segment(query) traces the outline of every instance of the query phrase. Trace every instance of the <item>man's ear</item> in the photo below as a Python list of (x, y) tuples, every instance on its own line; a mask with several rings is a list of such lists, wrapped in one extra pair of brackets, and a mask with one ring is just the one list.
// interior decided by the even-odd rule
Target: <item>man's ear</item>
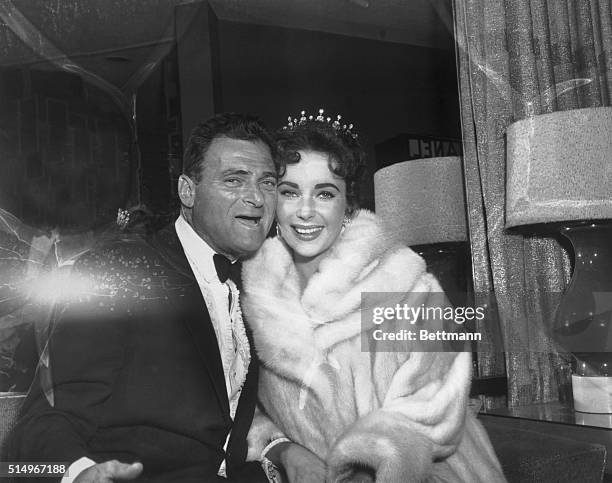
[(178, 194), (182, 204), (188, 208), (192, 208), (194, 204), (195, 194), (195, 182), (189, 177), (183, 174), (181, 174), (178, 181)]

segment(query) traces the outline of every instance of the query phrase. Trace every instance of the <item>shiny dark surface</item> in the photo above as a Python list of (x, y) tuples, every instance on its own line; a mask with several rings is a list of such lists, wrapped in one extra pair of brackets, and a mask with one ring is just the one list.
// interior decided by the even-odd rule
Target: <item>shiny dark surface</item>
[(569, 406), (556, 402), (549, 402), (509, 408), (500, 408), (482, 411), (481, 414), (500, 416), (510, 418), (516, 418), (544, 422), (558, 423), (568, 425), (577, 425), (608, 429), (612, 429), (612, 414), (601, 414), (583, 413), (572, 410)]

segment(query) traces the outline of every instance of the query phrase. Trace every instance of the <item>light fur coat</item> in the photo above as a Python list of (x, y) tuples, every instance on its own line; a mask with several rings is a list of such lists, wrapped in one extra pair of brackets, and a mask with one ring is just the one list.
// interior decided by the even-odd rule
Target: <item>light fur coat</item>
[(329, 482), (349, 481), (354, 464), (369, 466), (375, 470), (377, 483), (432, 481), (496, 482), (505, 480), (486, 433), (467, 408), (472, 356), (469, 352), (419, 352), (418, 342), (406, 342), (401, 352), (361, 351), (361, 292), (411, 292), (411, 305), (427, 304), (431, 294), (442, 291), (436, 279), (427, 273), (424, 261), (410, 249), (395, 241), (372, 212), (360, 210), (326, 255), (302, 292), (289, 249), (277, 238), (267, 240), (254, 258), (243, 264), (243, 311), (253, 331), (255, 346), (261, 362), (259, 396), (263, 411), (256, 416), (249, 435), (249, 459), (258, 459), (262, 450), (271, 439), (283, 435), (306, 447), (327, 462)]

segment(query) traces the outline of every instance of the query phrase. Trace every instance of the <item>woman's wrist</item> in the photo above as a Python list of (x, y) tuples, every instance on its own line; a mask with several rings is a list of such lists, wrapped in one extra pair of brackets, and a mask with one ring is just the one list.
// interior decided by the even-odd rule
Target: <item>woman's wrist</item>
[(288, 440), (282, 440), (270, 448), (265, 453), (264, 457), (268, 459), (275, 465), (278, 467), (283, 467), (286, 462), (287, 455), (294, 443)]
[(285, 448), (291, 444), (290, 439), (282, 437), (273, 440), (262, 451), (260, 459), (262, 467), (268, 479), (269, 483), (281, 483), (284, 481), (283, 472), (282, 456), (285, 451)]

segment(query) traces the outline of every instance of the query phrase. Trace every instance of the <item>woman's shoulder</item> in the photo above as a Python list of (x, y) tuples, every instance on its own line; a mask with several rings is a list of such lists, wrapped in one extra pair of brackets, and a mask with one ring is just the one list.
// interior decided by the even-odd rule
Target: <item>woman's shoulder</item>
[(342, 237), (344, 243), (362, 243), (366, 245), (376, 244), (381, 249), (386, 250), (405, 247), (395, 230), (380, 217), (376, 213), (366, 209), (359, 209), (353, 215), (350, 222), (347, 225)]
[(425, 264), (422, 258), (402, 241), (398, 232), (372, 211), (361, 209), (356, 212), (346, 229), (338, 246), (339, 255), (352, 258), (359, 257), (365, 269), (371, 263), (375, 266), (388, 259), (400, 260), (411, 265), (414, 270), (425, 271)]

